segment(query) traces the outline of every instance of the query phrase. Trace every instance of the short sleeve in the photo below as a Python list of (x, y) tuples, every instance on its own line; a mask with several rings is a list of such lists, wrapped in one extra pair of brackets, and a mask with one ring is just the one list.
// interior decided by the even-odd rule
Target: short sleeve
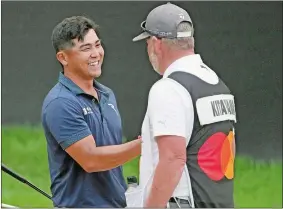
[(50, 103), (45, 109), (43, 114), (45, 125), (53, 136), (63, 149), (65, 149), (74, 143), (92, 134), (83, 116), (82, 111), (77, 103), (73, 101), (63, 98), (57, 98)]
[[(150, 91), (149, 95), (148, 104), (148, 109), (150, 124), (154, 137), (164, 135), (174, 135), (183, 137), (187, 137), (191, 131), (193, 124), (193, 108), (191, 98), (188, 92), (184, 89), (180, 89), (179, 84), (174, 83), (168, 79), (169, 80), (162, 80), (154, 84)], [(183, 103), (186, 102), (186, 105)]]

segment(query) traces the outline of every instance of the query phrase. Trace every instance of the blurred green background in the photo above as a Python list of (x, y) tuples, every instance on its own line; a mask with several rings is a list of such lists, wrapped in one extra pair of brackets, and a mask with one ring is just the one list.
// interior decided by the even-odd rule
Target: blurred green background
[[(24, 177), (44, 191), (50, 194), (50, 183), (47, 159), (46, 143), (43, 131), (40, 126), (2, 126), (2, 163)], [(282, 161), (270, 161), (266, 162), (253, 160), (245, 157), (237, 157), (236, 162), (235, 187), (235, 201), (236, 207), (251, 207), (282, 208)], [(20, 182), (3, 172), (2, 173), (2, 203), (23, 207), (36, 207), (40, 208), (47, 207), (53, 207), (51, 201), (26, 185)], [(124, 165), (124, 170), (125, 176), (130, 175), (138, 175), (138, 158)]]

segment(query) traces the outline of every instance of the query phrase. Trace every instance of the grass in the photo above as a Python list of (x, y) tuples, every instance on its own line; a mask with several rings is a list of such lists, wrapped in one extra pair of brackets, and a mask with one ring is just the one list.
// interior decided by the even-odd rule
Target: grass
[[(2, 163), (24, 177), (31, 182), (46, 192), (50, 194), (49, 184), (50, 184), (47, 160), (46, 144), (42, 129), (40, 127), (20, 126), (15, 126), (11, 127), (2, 127)], [(235, 201), (236, 207), (249, 207), (282, 208), (282, 162), (259, 162), (243, 157), (238, 157), (236, 161), (235, 186)], [(36, 208), (52, 207), (51, 201), (23, 183), (21, 183), (2, 171), (2, 203), (14, 205), (21, 207), (38, 207)], [(124, 165), (124, 172), (125, 176), (134, 175), (138, 176), (138, 160), (136, 159)]]

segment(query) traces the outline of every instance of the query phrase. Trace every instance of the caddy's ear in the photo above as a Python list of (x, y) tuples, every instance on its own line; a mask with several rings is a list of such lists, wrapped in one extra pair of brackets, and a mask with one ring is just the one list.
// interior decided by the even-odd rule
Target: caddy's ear
[(161, 50), (161, 46), (162, 42), (161, 39), (156, 38), (158, 37), (153, 36), (152, 39), (153, 49), (155, 54), (160, 54)]

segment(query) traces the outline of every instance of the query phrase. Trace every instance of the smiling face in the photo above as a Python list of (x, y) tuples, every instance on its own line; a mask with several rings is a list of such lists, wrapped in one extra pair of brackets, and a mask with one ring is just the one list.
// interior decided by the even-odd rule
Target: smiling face
[(58, 59), (64, 67), (65, 70), (73, 74), (85, 79), (95, 79), (101, 75), (101, 67), (103, 62), (104, 54), (104, 50), (101, 44), (101, 40), (98, 37), (96, 33), (92, 28), (86, 34), (82, 40), (74, 39), (72, 40), (73, 46), (57, 53), (57, 57)]

